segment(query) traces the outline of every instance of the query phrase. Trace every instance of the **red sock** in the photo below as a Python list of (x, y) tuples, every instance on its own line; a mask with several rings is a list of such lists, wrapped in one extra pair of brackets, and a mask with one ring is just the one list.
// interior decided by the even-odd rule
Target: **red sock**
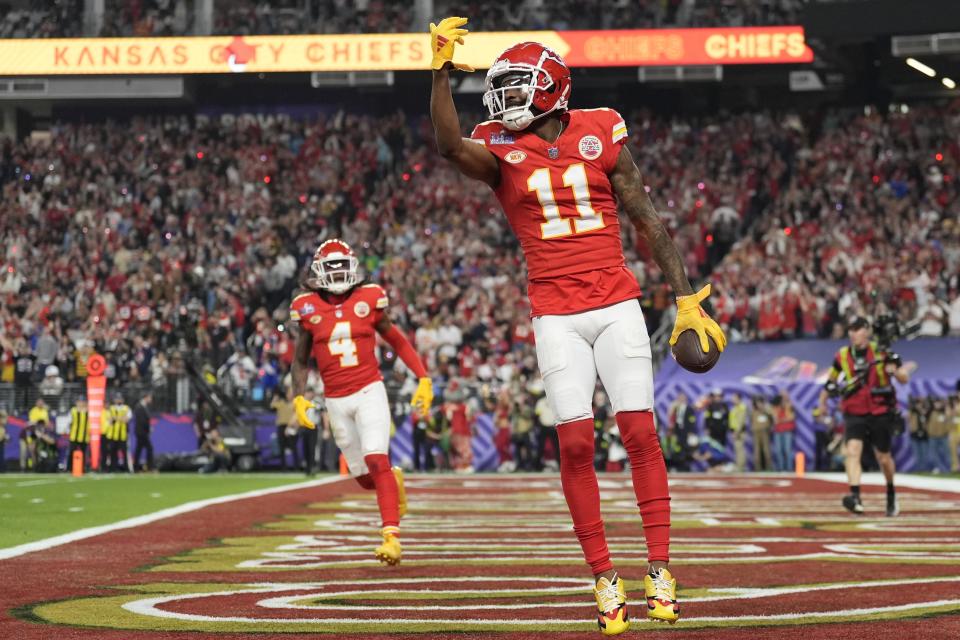
[(633, 484), (642, 520), (648, 551), (648, 561), (669, 561), (670, 527), (670, 498), (665, 463), (651, 412), (645, 411), (617, 412), (616, 419), (622, 440), (629, 457)]
[(369, 470), (369, 475), (373, 480), (375, 487), (383, 527), (399, 527), (398, 489), (396, 479), (392, 471), (389, 459), (386, 454), (368, 454), (364, 458)]
[(560, 446), (560, 472), (563, 491), (573, 521), (574, 529), (583, 551), (586, 560), (595, 575), (612, 569), (600, 508), (600, 500), (598, 482), (594, 466), (594, 427), (592, 419), (584, 419), (559, 425), (557, 429)]

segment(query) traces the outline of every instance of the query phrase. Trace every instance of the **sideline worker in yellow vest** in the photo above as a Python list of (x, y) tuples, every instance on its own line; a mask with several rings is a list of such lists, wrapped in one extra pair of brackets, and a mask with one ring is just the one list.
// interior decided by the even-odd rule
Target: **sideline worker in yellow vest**
[[(128, 471), (129, 454), (127, 446), (128, 438), (128, 426), (131, 416), (130, 407), (124, 403), (122, 397), (117, 395), (112, 403), (105, 413), (105, 427), (104, 435), (107, 446), (107, 471)], [(123, 461), (121, 466), (121, 456)]]
[[(891, 402), (896, 400), (891, 384), (891, 377), (902, 383), (908, 382), (908, 372), (897, 362), (886, 360), (885, 356), (871, 340), (871, 327), (865, 317), (855, 316), (849, 320), (847, 326), (850, 345), (842, 347), (837, 353), (828, 380), (836, 384), (841, 397), (841, 405), (845, 426), (845, 467), (850, 487), (850, 494), (842, 498), (842, 505), (850, 511), (859, 514), (865, 511), (860, 497), (861, 457), (865, 439), (871, 443), (887, 483), (886, 515), (890, 518), (899, 514), (894, 485), (895, 464), (891, 451), (892, 439), (899, 416)], [(826, 415), (826, 403), (829, 392), (826, 388), (820, 394), (819, 409), (820, 415)]]
[(84, 468), (89, 469), (89, 457), (88, 449), (91, 438), (90, 431), (88, 407), (86, 398), (81, 396), (77, 400), (75, 405), (70, 411), (69, 452), (67, 460), (68, 469), (73, 468), (71, 467), (74, 452), (78, 450), (82, 452)]

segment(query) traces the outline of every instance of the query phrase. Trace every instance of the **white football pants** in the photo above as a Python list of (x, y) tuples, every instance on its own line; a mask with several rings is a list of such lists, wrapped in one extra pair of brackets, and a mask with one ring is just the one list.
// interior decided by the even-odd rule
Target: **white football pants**
[(607, 307), (570, 315), (553, 315), (534, 317), (533, 322), (539, 368), (544, 382), (546, 396), (560, 424), (593, 416), (593, 395), (598, 374), (615, 413), (623, 411), (650, 411), (653, 406), (653, 377), (650, 341), (638, 299), (633, 299)]
[(382, 381), (377, 381), (348, 396), (325, 399), (335, 441), (345, 458), (351, 475), (355, 477), (369, 473), (364, 457), (370, 454), (388, 454), (391, 428), (391, 417), (386, 390)]

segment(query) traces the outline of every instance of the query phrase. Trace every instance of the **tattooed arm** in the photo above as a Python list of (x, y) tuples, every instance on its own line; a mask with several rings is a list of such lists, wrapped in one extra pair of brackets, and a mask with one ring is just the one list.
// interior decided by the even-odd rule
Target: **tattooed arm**
[(659, 218), (650, 198), (645, 189), (641, 175), (627, 147), (622, 146), (616, 164), (609, 178), (621, 205), (638, 232), (645, 237), (651, 249), (654, 259), (673, 289), (675, 296), (684, 296), (693, 294), (693, 290), (687, 278), (681, 257), (669, 234)]
[(655, 260), (673, 289), (676, 299), (678, 311), (669, 344), (674, 345), (682, 332), (691, 329), (695, 331), (700, 341), (701, 350), (705, 353), (711, 349), (708, 337), (712, 338), (719, 351), (723, 351), (726, 345), (726, 338), (721, 328), (699, 305), (710, 294), (710, 284), (705, 285), (699, 292), (694, 292), (687, 278), (682, 260), (676, 247), (659, 218), (645, 189), (639, 172), (627, 147), (622, 146), (615, 166), (609, 177), (619, 200), (637, 230), (647, 239)]

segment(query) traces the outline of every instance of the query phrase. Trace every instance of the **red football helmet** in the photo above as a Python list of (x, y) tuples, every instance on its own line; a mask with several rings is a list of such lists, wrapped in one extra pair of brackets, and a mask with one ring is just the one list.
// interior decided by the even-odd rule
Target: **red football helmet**
[(309, 285), (337, 294), (343, 293), (360, 283), (359, 262), (353, 249), (344, 241), (337, 239), (331, 239), (323, 242), (316, 251), (310, 268), (314, 276)]
[[(537, 42), (523, 42), (506, 49), (487, 71), (483, 101), (492, 119), (501, 121), (507, 128), (515, 131), (525, 129), (535, 120), (552, 112), (566, 110), (571, 87), (570, 70), (559, 55), (551, 49)], [(516, 95), (511, 95), (509, 105), (507, 92), (519, 92), (520, 103), (515, 101)]]

